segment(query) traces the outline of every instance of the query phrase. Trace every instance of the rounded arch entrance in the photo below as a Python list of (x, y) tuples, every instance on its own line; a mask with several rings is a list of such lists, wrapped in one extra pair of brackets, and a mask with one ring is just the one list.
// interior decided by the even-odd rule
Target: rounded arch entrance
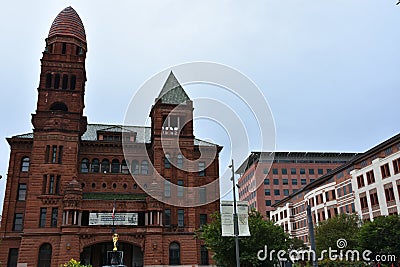
[[(107, 242), (103, 242), (91, 243), (84, 247), (80, 255), (80, 260), (82, 264), (90, 264), (94, 267), (109, 266), (109, 259), (107, 258), (108, 252), (112, 251), (114, 246), (112, 240)], [(139, 246), (133, 243), (126, 242), (122, 241), (118, 241), (118, 251), (123, 251), (123, 264), (129, 267), (143, 267), (143, 252)]]

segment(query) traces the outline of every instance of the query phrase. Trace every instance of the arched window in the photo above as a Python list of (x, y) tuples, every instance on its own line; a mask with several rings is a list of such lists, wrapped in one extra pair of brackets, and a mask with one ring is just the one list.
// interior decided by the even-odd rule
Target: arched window
[(141, 164), (141, 174), (144, 175), (148, 175), (148, 164), (147, 160), (143, 160)]
[(76, 86), (76, 77), (75, 75), (71, 75), (70, 86), (70, 90), (75, 90)]
[(180, 246), (178, 243), (174, 242), (172, 242), (169, 247), (169, 264), (172, 265), (180, 265)]
[(126, 160), (123, 160), (121, 164), (121, 171), (123, 174), (127, 174), (129, 173), (128, 164)]
[(88, 173), (89, 171), (90, 163), (88, 159), (87, 158), (84, 158), (83, 160), (82, 158), (80, 171), (82, 173)]
[(60, 74), (55, 74), (54, 87), (54, 89), (59, 89), (60, 85)]
[(118, 159), (114, 159), (112, 160), (111, 169), (111, 173), (119, 173), (120, 171), (120, 164)]
[(47, 90), (49, 88), (51, 88), (52, 84), (52, 75), (51, 73), (47, 73), (46, 78), (46, 86)]
[(180, 169), (184, 168), (183, 167), (183, 156), (180, 154), (178, 154), (177, 159), (177, 167)]
[(98, 173), (100, 168), (99, 166), (100, 164), (99, 165), (99, 160), (97, 159), (93, 159), (91, 165), (91, 172), (94, 173)]
[(46, 244), (41, 245), (39, 249), (38, 262), (38, 267), (51, 267), (52, 249), (51, 245), (48, 243), (44, 243)]
[(23, 157), (21, 161), (21, 172), (27, 172), (29, 171), (30, 159), (29, 157)]
[(56, 102), (51, 105), (50, 110), (55, 111), (63, 111), (67, 112), (68, 110), (68, 108), (65, 103), (60, 102)]
[(170, 156), (169, 154), (165, 154), (164, 163), (164, 167), (167, 169), (171, 168)]
[(62, 44), (62, 54), (66, 54), (66, 49), (67, 45), (64, 41)]
[(65, 90), (67, 89), (68, 85), (68, 75), (66, 74), (63, 75), (62, 84), (62, 89)]
[(139, 174), (139, 164), (137, 160), (133, 160), (132, 162), (131, 169), (132, 174)]
[(108, 173), (110, 170), (110, 163), (108, 159), (103, 159), (103, 161), (101, 163), (101, 172), (104, 173)]

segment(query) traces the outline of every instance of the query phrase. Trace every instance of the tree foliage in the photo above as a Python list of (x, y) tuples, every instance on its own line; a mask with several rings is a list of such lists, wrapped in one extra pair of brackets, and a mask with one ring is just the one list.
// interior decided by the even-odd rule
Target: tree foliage
[[(341, 214), (320, 223), (316, 228), (316, 233), (315, 237), (316, 241), (317, 255), (321, 254), (322, 250), (329, 250), (329, 248), (336, 249), (358, 249), (358, 235), (360, 228), (361, 223), (360, 219), (357, 214)], [(344, 247), (338, 247), (337, 241), (344, 239), (346, 243)]]
[[(361, 228), (359, 236), (359, 242), (361, 250), (368, 250), (372, 251), (372, 256), (374, 259), (376, 255), (395, 255), (397, 259), (400, 259), (400, 218), (397, 214), (392, 216), (381, 216), (376, 218), (371, 222), (366, 222)], [(392, 262), (390, 261), (384, 261), (387, 262)]]
[(59, 266), (61, 267), (92, 267), (92, 265), (83, 265), (79, 262), (72, 258), (72, 259), (62, 265)]
[[(241, 266), (272, 266), (273, 262), (269, 261), (269, 257), (265, 262), (258, 259), (257, 256), (258, 251), (263, 250), (266, 244), (268, 251), (274, 250), (277, 251), (282, 249), (287, 250), (290, 242), (288, 236), (281, 227), (276, 225), (271, 221), (266, 221), (259, 212), (252, 210), (249, 215), (249, 228), (251, 235), (250, 237), (240, 237), (239, 240)], [(221, 222), (221, 218), (219, 212), (212, 215), (213, 219), (212, 223), (203, 226), (197, 233), (197, 237), (203, 240), (208, 248), (215, 253), (213, 257), (217, 264), (228, 267), (235, 266), (235, 243), (233, 237), (222, 237)]]

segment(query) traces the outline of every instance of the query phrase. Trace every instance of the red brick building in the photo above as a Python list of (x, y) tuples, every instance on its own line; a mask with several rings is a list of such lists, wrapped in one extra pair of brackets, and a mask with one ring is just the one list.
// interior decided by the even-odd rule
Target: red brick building
[[(11, 150), (0, 233), (0, 263), (9, 266), (58, 266), (72, 258), (79, 259), (96, 267), (106, 264), (106, 253), (113, 248), (111, 218), (119, 238), (118, 249), (124, 252), (124, 264), (128, 266), (192, 266), (212, 264), (207, 251), (200, 241), (194, 238), (194, 231), (210, 220), (210, 214), (219, 209), (219, 201), (209, 196), (218, 194), (219, 158), (221, 147), (195, 138), (193, 134), (193, 104), (173, 74), (168, 77), (150, 112), (151, 127), (89, 124), (83, 113), (86, 76), (85, 65), (87, 46), (85, 31), (81, 20), (73, 8), (67, 7), (58, 14), (50, 29), (42, 59), (36, 112), (32, 116), (33, 132), (7, 138)], [(204, 187), (214, 181), (214, 187)]]
[(276, 152), (272, 154), (267, 152), (252, 152), (248, 158), (241, 165), (236, 172), (241, 176), (238, 181), (239, 187), (239, 198), (249, 202), (249, 206), (256, 209), (269, 218), (271, 212), (275, 209), (271, 206), (312, 182), (319, 177), (347, 162), (357, 154), (353, 153), (312, 152)]

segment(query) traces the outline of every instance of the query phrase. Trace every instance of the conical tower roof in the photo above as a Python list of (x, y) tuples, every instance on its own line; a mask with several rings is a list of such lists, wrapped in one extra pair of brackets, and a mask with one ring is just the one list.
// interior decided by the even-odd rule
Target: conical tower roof
[(190, 99), (180, 84), (175, 76), (172, 71), (171, 71), (158, 97), (157, 96), (157, 101), (161, 100), (162, 103), (169, 104), (175, 104), (177, 105), (185, 102)]

